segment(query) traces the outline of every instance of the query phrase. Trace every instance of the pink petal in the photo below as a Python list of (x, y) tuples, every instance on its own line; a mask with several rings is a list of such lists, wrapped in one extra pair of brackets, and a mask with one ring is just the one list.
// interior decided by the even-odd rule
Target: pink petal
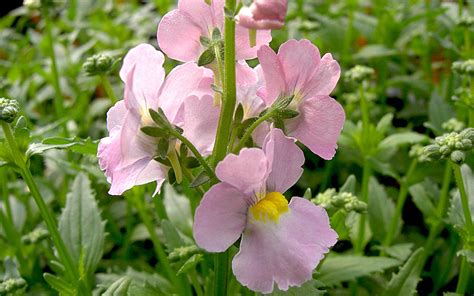
[(257, 74), (254, 69), (253, 69), (248, 65), (246, 61), (237, 61), (236, 64), (236, 81), (237, 85), (244, 85), (253, 84), (257, 83)]
[(313, 74), (318, 67), (321, 59), (319, 51), (317, 47), (313, 45), (310, 41), (306, 40), (296, 41), (298, 40), (289, 40), (280, 46), (278, 53), (278, 59), (280, 60), (284, 73), (285, 73), (286, 83), (291, 93), (306, 94), (307, 83), (313, 76)]
[(196, 210), (193, 231), (194, 237), (198, 246), (210, 252), (223, 252), (235, 242), (240, 236), (246, 224), (248, 207), (247, 202), (247, 197), (241, 192), (235, 188), (223, 183), (221, 183), (214, 186), (207, 192)]
[(104, 171), (106, 176), (109, 183), (111, 182), (113, 173), (116, 168), (120, 164), (121, 158), (121, 150), (120, 141), (121, 127), (117, 126), (113, 129), (109, 130), (110, 136), (101, 139), (99, 143), (98, 148), (97, 156), (100, 168)]
[(282, 65), (277, 55), (271, 48), (267, 46), (262, 46), (258, 52), (258, 57), (265, 80), (265, 91), (266, 95), (264, 99), (268, 107), (278, 98), (280, 94), (288, 94), (285, 73)]
[(335, 88), (340, 77), (341, 70), (339, 65), (337, 61), (333, 59), (332, 55), (328, 53), (323, 56), (312, 78), (305, 87), (305, 94), (309, 97), (319, 95), (329, 95)]
[(234, 274), (239, 282), (254, 291), (265, 293), (272, 293), (275, 282), (279, 289), (285, 291), (292, 286), (299, 286), (312, 278), (313, 271), (327, 252), (337, 241), (337, 233), (330, 228), (328, 216), (323, 208), (316, 206), (309, 201), (298, 197), (293, 197), (289, 205), (290, 211), (281, 216), (278, 223), (251, 220), (247, 225), (242, 238), (240, 250), (233, 260), (232, 265)]
[[(212, 94), (210, 86), (212, 79), (209, 79), (209, 70), (203, 67), (198, 67), (194, 62), (188, 62), (188, 63), (175, 67), (168, 75), (159, 96), (159, 104), (170, 122), (177, 124), (181, 121), (178, 116), (183, 104), (184, 100), (189, 96), (196, 93), (201, 94), (207, 90)], [(204, 87), (203, 82), (208, 84), (207, 88)]]
[(205, 1), (197, 0), (179, 0), (178, 9), (188, 14), (196, 24), (200, 24), (199, 25), (203, 30), (211, 33), (213, 28), (222, 28), (224, 19), (224, 10), (225, 0), (212, 0), (209, 6)]
[(109, 132), (116, 127), (119, 127), (123, 125), (123, 122), (125, 118), (127, 110), (125, 104), (126, 103), (122, 100), (116, 103), (113, 107), (111, 107), (107, 113), (107, 129)]
[(183, 127), (184, 131), (184, 136), (192, 142), (202, 155), (208, 155), (212, 153), (216, 134), (220, 111), (220, 107), (214, 105), (214, 99), (211, 95), (206, 95), (200, 98), (194, 95), (187, 98), (184, 103), (184, 123)]
[(287, 127), (289, 131), (289, 135), (299, 140), (314, 153), (327, 160), (332, 159), (336, 152), (337, 145), (337, 141), (343, 127), (345, 119), (345, 113), (343, 108), (339, 103), (329, 96), (316, 96), (304, 100), (301, 104), (299, 108), (300, 115), (294, 119), (288, 121)]
[(233, 186), (246, 194), (252, 194), (255, 190), (260, 190), (263, 186), (268, 174), (268, 163), (265, 154), (261, 149), (253, 148), (245, 148), (241, 150), (239, 155), (230, 154), (216, 166), (216, 175), (220, 180)]
[(284, 26), (284, 22), (286, 14), (287, 8), (287, 1), (285, 0), (280, 1), (270, 0), (255, 0), (253, 4), (249, 7), (245, 7), (241, 9), (237, 18), (239, 24), (245, 27), (253, 29), (279, 29)]
[(256, 46), (250, 47), (249, 30), (243, 26), (237, 25), (236, 28), (236, 60), (247, 60), (252, 59), (257, 57), (257, 51), (263, 46), (268, 46), (268, 45), (272, 39), (271, 32), (270, 30), (258, 30), (256, 38)]
[(125, 57), (120, 74), (121, 79), (127, 84), (140, 106), (148, 105), (149, 109), (156, 106), (159, 90), (163, 82), (165, 75), (165, 71), (163, 67), (164, 59), (164, 55), (149, 44), (140, 44), (129, 51)]
[(267, 180), (267, 192), (285, 192), (297, 182), (303, 172), (303, 166), (305, 159), (303, 153), (295, 143), (294, 139), (286, 137), (281, 130), (275, 128), (270, 131), (263, 146), (263, 149), (269, 162), (271, 170)]
[(137, 185), (137, 180), (142, 172), (147, 166), (150, 161), (150, 158), (143, 158), (127, 166), (118, 168), (113, 172), (110, 183), (111, 183), (111, 187), (109, 191), (109, 195), (120, 195), (127, 190), (131, 189), (133, 186)]
[(169, 12), (163, 17), (158, 26), (157, 34), (157, 38), (160, 49), (168, 56), (173, 59), (184, 62), (187, 62), (197, 60), (202, 50), (202, 46), (200, 42), (200, 37), (204, 32), (200, 25), (193, 21), (189, 14), (177, 9)]

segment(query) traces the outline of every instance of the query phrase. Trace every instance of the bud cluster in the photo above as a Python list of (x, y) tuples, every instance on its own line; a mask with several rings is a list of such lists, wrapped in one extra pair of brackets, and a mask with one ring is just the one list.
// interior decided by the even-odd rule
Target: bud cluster
[(460, 132), (465, 128), (465, 124), (461, 121), (460, 121), (455, 118), (452, 118), (442, 124), (442, 128), (445, 130), (449, 132)]
[(22, 242), (26, 245), (32, 245), (37, 243), (43, 240), (49, 236), (49, 232), (46, 230), (42, 228), (38, 228), (25, 235), (21, 237)]
[(19, 110), (19, 105), (17, 101), (4, 98), (0, 98), (0, 120), (4, 121), (8, 123), (12, 123), (16, 118), (18, 114)]
[(14, 279), (7, 279), (0, 283), (0, 295), (23, 295), (22, 292), (27, 286), (27, 284), (25, 280), (21, 278), (18, 278)]
[(179, 247), (174, 249), (168, 256), (171, 261), (179, 261), (183, 259), (187, 259), (192, 256), (196, 254), (201, 252), (199, 248), (195, 245), (189, 245), (191, 246)]
[(113, 57), (107, 55), (101, 54), (96, 54), (95, 56), (89, 57), (83, 65), (83, 68), (89, 76), (99, 75), (103, 75), (106, 74), (111, 71), (115, 61)]
[(452, 70), (456, 73), (460, 74), (461, 75), (473, 76), (474, 74), (474, 59), (468, 59), (470, 60), (462, 61), (457, 61), (452, 64)]
[(360, 83), (361, 83), (368, 80), (373, 77), (375, 73), (374, 69), (366, 66), (360, 65), (356, 65), (356, 66), (347, 71), (344, 76), (345, 80), (349, 82)]
[(455, 163), (460, 164), (464, 162), (465, 158), (465, 152), (470, 150), (473, 148), (474, 138), (474, 128), (468, 128), (458, 133), (454, 132), (435, 138), (435, 143), (427, 146), (424, 149), (424, 153), (426, 157), (432, 160), (438, 160), (442, 159), (449, 158)]
[(339, 209), (343, 209), (348, 212), (354, 211), (358, 213), (364, 213), (367, 209), (367, 204), (361, 201), (354, 195), (352, 193), (344, 192), (337, 193), (335, 189), (327, 189), (326, 191), (317, 195), (312, 201), (314, 204), (319, 205), (327, 209), (332, 209), (330, 208)]
[(409, 152), (409, 156), (412, 158), (418, 159), (416, 160), (419, 162), (426, 162), (430, 160), (425, 153), (424, 150), (425, 147), (421, 145), (417, 144), (412, 146)]

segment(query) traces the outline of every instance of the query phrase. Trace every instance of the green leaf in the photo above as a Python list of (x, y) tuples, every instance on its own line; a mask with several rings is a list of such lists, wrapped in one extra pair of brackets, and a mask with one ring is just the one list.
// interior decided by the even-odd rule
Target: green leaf
[(368, 60), (380, 58), (389, 57), (397, 55), (398, 53), (396, 50), (387, 48), (387, 47), (381, 44), (374, 44), (363, 47), (358, 53), (357, 53), (352, 57), (355, 59), (362, 60)]
[(394, 117), (395, 116), (391, 113), (389, 113), (385, 115), (378, 121), (376, 128), (379, 133), (384, 134), (388, 131), (387, 130), (392, 126), (392, 121)]
[(428, 113), (430, 126), (436, 130), (439, 134), (443, 133), (442, 124), (452, 118), (456, 116), (456, 114), (452, 106), (440, 95), (434, 91), (429, 102), (429, 109)]
[(192, 234), (192, 216), (190, 203), (188, 198), (183, 195), (178, 193), (173, 187), (168, 184), (166, 184), (164, 188), (165, 192), (163, 201), (166, 212), (170, 221), (175, 227), (181, 231), (186, 234)]
[(198, 174), (192, 182), (191, 181), (190, 187), (193, 188), (200, 186), (210, 181), (210, 178), (205, 171), (202, 171), (202, 172)]
[(26, 153), (27, 157), (30, 158), (31, 156), (44, 153), (46, 151), (53, 149), (63, 149), (72, 151), (78, 153), (92, 155), (96, 155), (97, 151), (98, 141), (92, 141), (89, 137), (88, 139), (74, 138), (66, 138), (54, 137), (45, 139), (40, 143), (34, 143), (30, 144)]
[(389, 296), (395, 296), (399, 295), (401, 296), (412, 295), (416, 290), (417, 285), (420, 278), (420, 274), (423, 267), (424, 261), (423, 259), (424, 255), (424, 248), (419, 248), (414, 252), (406, 262), (400, 269), (398, 273), (393, 275), (384, 294), (384, 295)]
[(128, 291), (132, 281), (128, 276), (124, 276), (118, 280), (113, 283), (102, 295), (105, 296), (127, 296), (129, 295)]
[(186, 273), (193, 268), (202, 261), (204, 260), (203, 257), (205, 257), (201, 254), (196, 254), (192, 256), (181, 266), (181, 267), (177, 272), (177, 274), (178, 276)]
[(323, 282), (327, 286), (332, 286), (337, 285), (343, 282), (350, 281), (360, 277), (369, 275), (375, 272), (381, 272), (384, 270), (397, 266), (401, 263), (400, 261), (392, 258), (380, 257), (372, 257), (348, 255), (349, 256), (341, 256), (327, 257), (321, 266), (317, 279)]
[(198, 66), (205, 66), (212, 63), (215, 59), (215, 54), (213, 48), (209, 48), (202, 53), (198, 60)]
[(168, 250), (173, 250), (179, 247), (185, 246), (184, 241), (183, 241), (175, 227), (170, 221), (166, 220), (162, 220), (161, 222), (161, 226), (165, 240), (164, 242)]
[[(465, 220), (462, 207), (459, 190), (457, 189), (453, 191), (451, 202), (451, 205), (448, 212), (448, 222), (452, 225), (459, 229), (465, 227)], [(474, 222), (474, 174), (470, 167), (466, 164), (461, 166), (461, 171), (468, 199), (471, 216), (471, 218)]]
[(431, 217), (436, 217), (436, 209), (434, 205), (430, 196), (430, 193), (434, 193), (432, 191), (428, 192), (423, 182), (410, 186), (409, 191), (412, 197), (413, 201), (417, 207), (423, 214), (425, 220)]
[(141, 128), (141, 131), (145, 134), (152, 137), (160, 138), (168, 136), (168, 132), (164, 129), (157, 127), (150, 126), (146, 126)]
[(427, 136), (414, 132), (403, 132), (401, 133), (397, 133), (389, 136), (383, 140), (382, 141), (379, 145), (378, 149), (383, 150), (388, 149), (393, 147), (397, 147), (410, 144), (410, 145), (414, 144), (419, 143), (428, 139)]
[(388, 198), (387, 194), (384, 188), (376, 179), (372, 177), (369, 183), (369, 197), (368, 204), (370, 205), (368, 208), (369, 223), (375, 239), (383, 241), (385, 237), (389, 230), (391, 221), (395, 211), (395, 206), (392, 200)]
[(474, 264), (474, 252), (473, 250), (463, 249), (457, 252), (458, 257), (459, 256), (463, 256), (466, 257), (467, 261), (471, 263), (472, 264)]
[(313, 280), (305, 283), (299, 287), (292, 287), (290, 288), (286, 291), (281, 291), (276, 288), (275, 287), (275, 291), (268, 295), (274, 296), (294, 296), (309, 295), (313, 296), (322, 295), (326, 294), (325, 291), (319, 290), (316, 286), (317, 281)]
[(347, 212), (344, 210), (338, 210), (337, 212), (333, 214), (330, 218), (330, 224), (333, 229), (338, 233), (339, 237), (339, 239), (344, 239), (348, 237), (349, 235), (349, 231), (346, 225), (345, 220), (346, 222)]
[(101, 219), (97, 203), (88, 178), (85, 174), (80, 173), (76, 178), (72, 186), (70, 193), (68, 193), (66, 201), (66, 206), (59, 220), (59, 228), (61, 236), (74, 260), (79, 265), (79, 270), (83, 270), (86, 276), (93, 274), (103, 254), (105, 237), (105, 223)]
[(401, 261), (405, 261), (411, 254), (412, 253), (413, 243), (405, 243), (401, 244), (393, 245), (389, 247), (380, 247), (377, 249), (382, 249), (390, 256)]
[(74, 288), (71, 284), (64, 280), (63, 279), (51, 274), (47, 273), (46, 272), (43, 276), (46, 282), (54, 289), (62, 295), (67, 296), (71, 295), (72, 296), (76, 295), (75, 289)]
[(350, 175), (346, 180), (344, 184), (341, 187), (339, 191), (340, 192), (345, 192), (355, 194), (356, 186), (357, 181), (355, 176), (354, 175)]

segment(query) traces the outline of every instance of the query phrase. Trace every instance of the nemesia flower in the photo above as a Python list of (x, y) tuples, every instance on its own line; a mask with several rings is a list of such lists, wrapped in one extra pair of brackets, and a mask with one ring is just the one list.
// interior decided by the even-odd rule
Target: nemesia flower
[(190, 63), (178, 66), (165, 78), (165, 72), (163, 66), (164, 58), (163, 54), (147, 44), (141, 44), (129, 51), (124, 60), (120, 75), (125, 84), (124, 100), (117, 102), (109, 111), (107, 115), (107, 128), (110, 135), (100, 141), (98, 149), (98, 158), (101, 169), (105, 171), (107, 179), (111, 184), (109, 194), (118, 196), (135, 185), (140, 185), (156, 181), (158, 191), (165, 178), (167, 169), (163, 168), (155, 159), (157, 148), (157, 139), (144, 134), (140, 129), (145, 126), (155, 125), (149, 114), (149, 109), (157, 110), (160, 106), (171, 123), (178, 125), (183, 125), (184, 117), (184, 100), (193, 95), (201, 97), (210, 92), (212, 77), (209, 70)]
[(330, 54), (326, 54), (321, 58), (318, 48), (307, 40), (291, 40), (281, 45), (277, 54), (269, 46), (262, 46), (258, 52), (258, 56), (265, 80), (264, 99), (268, 107), (281, 96), (295, 96), (289, 107), (301, 113), (295, 118), (284, 121), (287, 134), (299, 140), (313, 152), (326, 160), (332, 159), (336, 151), (338, 138), (342, 129), (345, 119), (345, 113), (341, 105), (329, 95), (335, 87), (340, 77), (340, 67)]
[(216, 174), (222, 183), (213, 186), (205, 195), (196, 211), (193, 232), (197, 245), (210, 252), (223, 252), (241, 237), (240, 250), (233, 260), (232, 265), (233, 271), (238, 281), (252, 290), (264, 293), (271, 293), (275, 283), (280, 290), (286, 290), (291, 286), (298, 286), (311, 279), (313, 271), (328, 250), (337, 240), (337, 233), (330, 228), (328, 216), (324, 209), (301, 197), (293, 197), (289, 203), (282, 194), (297, 182), (303, 171), (304, 155), (292, 139), (285, 136), (281, 130), (273, 129), (268, 135), (262, 148), (244, 148), (239, 155), (229, 155), (216, 167)]
[(243, 7), (240, 11), (237, 17), (238, 24), (251, 29), (279, 29), (283, 27), (286, 15), (288, 5), (287, 0), (254, 0), (250, 7)]
[[(212, 38), (212, 32), (216, 27), (222, 32), (224, 20), (224, 0), (212, 0), (210, 6), (203, 0), (179, 0), (178, 4), (178, 8), (167, 13), (162, 19), (159, 24), (157, 32), (157, 37), (160, 48), (169, 57), (182, 62), (197, 61), (202, 52), (206, 49), (201, 43), (201, 37)], [(252, 47), (250, 46), (249, 33), (248, 29), (238, 25), (236, 27), (236, 60), (251, 59), (257, 57), (257, 51), (261, 45), (269, 44), (272, 38), (270, 31), (266, 30), (257, 31), (256, 44)]]

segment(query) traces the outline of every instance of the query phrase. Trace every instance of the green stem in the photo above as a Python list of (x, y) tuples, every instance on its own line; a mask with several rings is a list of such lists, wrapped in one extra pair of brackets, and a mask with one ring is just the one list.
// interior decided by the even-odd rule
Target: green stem
[(260, 117), (252, 124), (250, 126), (246, 131), (242, 137), (238, 144), (232, 151), (233, 153), (237, 153), (243, 148), (245, 144), (251, 136), (254, 130), (262, 123), (269, 119), (273, 116), (273, 112), (271, 110), (270, 112), (266, 112), (263, 116)]
[(452, 163), (452, 167), (454, 171), (455, 178), (460, 194), (461, 201), (465, 220), (466, 225), (466, 229), (469, 234), (472, 234), (473, 227), (472, 218), (469, 205), (469, 200), (466, 191), (460, 166), (456, 164)]
[(199, 162), (203, 167), (206, 172), (210, 178), (216, 179), (217, 178), (213, 170), (209, 165), (204, 158), (193, 144), (185, 137), (180, 133), (174, 130), (171, 130), (172, 135), (176, 137), (178, 139), (188, 147)]
[(214, 269), (215, 269), (214, 288), (214, 295), (219, 296), (226, 296), (227, 292), (229, 265), (229, 253), (227, 250), (226, 252), (215, 254)]
[[(371, 169), (369, 161), (365, 158), (364, 163), (363, 170), (362, 185), (361, 200), (366, 203), (368, 203), (369, 182), (371, 174)], [(355, 248), (355, 252), (357, 253), (361, 253), (363, 252), (365, 236), (365, 220), (366, 216), (361, 214), (359, 222), (359, 229), (358, 238), (356, 242)]]
[(80, 278), (77, 268), (61, 237), (57, 227), (56, 222), (53, 216), (45, 202), (38, 188), (30, 171), (27, 167), (25, 157), (20, 151), (17, 144), (10, 127), (7, 123), (1, 122), (2, 127), (14, 161), (20, 170), (20, 172), (32, 195), (44, 220), (58, 253), (60, 259), (65, 268), (66, 272), (71, 280), (76, 281)]
[(456, 289), (456, 293), (459, 294), (464, 295), (469, 281), (470, 269), (470, 265), (465, 256), (463, 256), (462, 259), (461, 265), (460, 272)]
[(107, 76), (103, 75), (102, 77), (101, 75), (101, 81), (105, 91), (107, 95), (112, 102), (113, 104), (117, 103), (118, 99)]
[[(401, 217), (402, 211), (407, 197), (411, 178), (416, 169), (417, 164), (417, 160), (415, 158), (411, 163), (405, 178), (402, 182), (397, 201), (397, 204), (395, 213), (391, 220), (389, 231), (386, 236), (383, 244), (386, 248), (390, 246), (397, 230), (398, 224)], [(384, 251), (381, 252), (384, 253)]]
[[(213, 154), (214, 166), (225, 157), (228, 147), (236, 101), (236, 86), (235, 53), (235, 20), (232, 18), (226, 17), (224, 27), (224, 75), (224, 97), (219, 120)], [(226, 8), (231, 11), (233, 11), (235, 7), (235, 0), (226, 0)]]
[(62, 118), (64, 114), (64, 103), (60, 83), (55, 52), (54, 47), (54, 41), (52, 33), (52, 26), (49, 13), (46, 8), (44, 13), (45, 21), (45, 27), (46, 35), (48, 43), (48, 52), (51, 63), (52, 82), (55, 93), (54, 104), (56, 113), (59, 118)]
[(194, 270), (190, 272), (189, 276), (192, 283), (194, 289), (197, 295), (198, 296), (204, 296), (204, 293), (198, 279), (197, 274), (195, 270)]
[(369, 130), (370, 120), (369, 108), (367, 100), (364, 92), (364, 88), (362, 85), (359, 87), (360, 105), (360, 106), (362, 114), (362, 127), (364, 140), (368, 139), (366, 137)]

